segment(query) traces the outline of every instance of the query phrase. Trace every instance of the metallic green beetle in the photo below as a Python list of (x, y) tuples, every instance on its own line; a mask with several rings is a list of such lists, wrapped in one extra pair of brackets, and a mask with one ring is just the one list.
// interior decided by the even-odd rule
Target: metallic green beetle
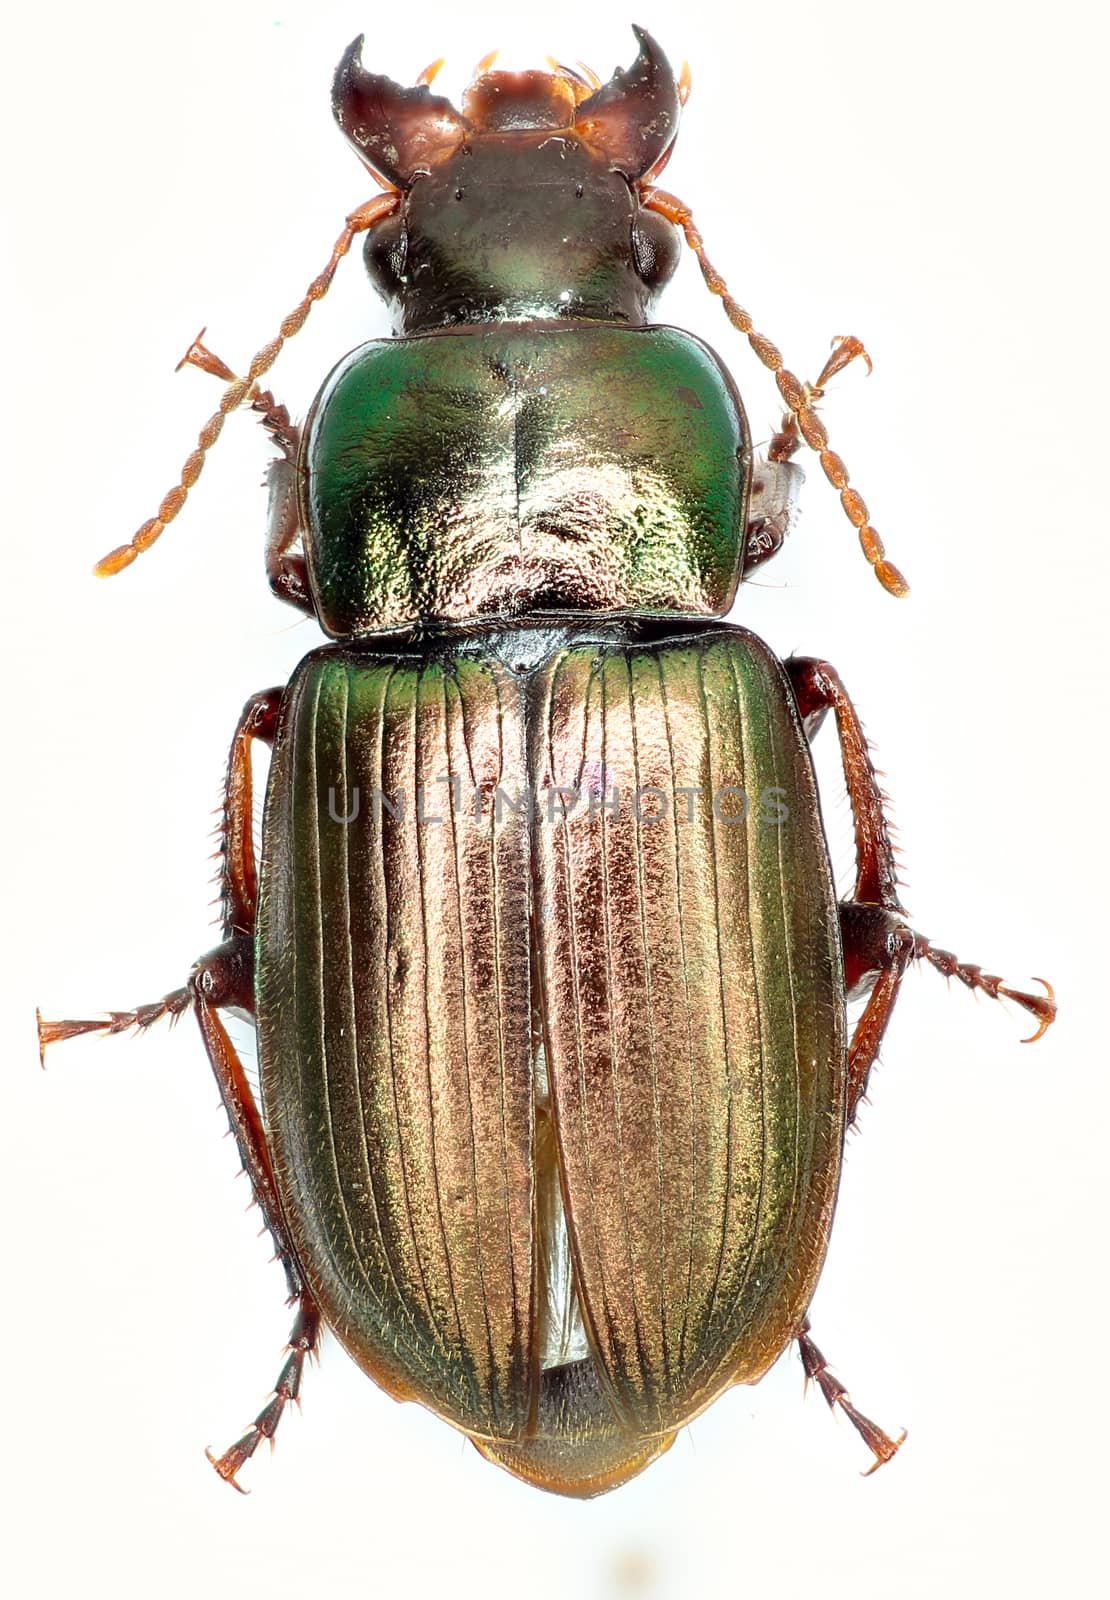
[[(98, 569), (118, 572), (175, 516), (227, 409), (248, 401), (277, 441), (266, 566), (275, 593), (314, 615), (335, 642), (304, 660), (290, 685), (250, 700), (231, 746), (223, 830), (224, 941), (163, 1001), (98, 1022), (40, 1023), (43, 1042), (195, 1009), (227, 1110), (298, 1306), (289, 1354), (268, 1407), (215, 1467), (230, 1482), (263, 1438), (271, 1438), (325, 1324), (387, 1392), (428, 1406), (514, 1475), (561, 1494), (595, 1495), (637, 1474), (730, 1384), (756, 1382), (795, 1338), (808, 1374), (850, 1416), (881, 1464), (900, 1444), (854, 1409), (808, 1333), (807, 1313), (829, 1240), (844, 1141), (909, 960), (922, 959), (990, 995), (1010, 994), (1047, 1026), (1055, 1008), (935, 949), (903, 921), (880, 796), (856, 714), (832, 667), (806, 658), (782, 663), (749, 631), (723, 623), (741, 578), (782, 544), (801, 474), (790, 458), (802, 439), (818, 450), (884, 586), (904, 590), (813, 410), (824, 378), (862, 349), (843, 340), (815, 386), (799, 384), (725, 290), (685, 206), (653, 185), (672, 148), (684, 91), (652, 39), (638, 29), (638, 60), (603, 86), (572, 71), (478, 74), (458, 111), (446, 100), (366, 72), (356, 40), (335, 75), (335, 116), (385, 193), (351, 216), (327, 268), (243, 380), (197, 343), (188, 358), (230, 382), (224, 405), (157, 516)], [(398, 336), (356, 349), (329, 376), (302, 431), (257, 383), (361, 231), (370, 275), (395, 309)], [(729, 375), (704, 343), (649, 318), (678, 255), (680, 228), (732, 320), (774, 374), (789, 411), (764, 463), (755, 463), (745, 412)], [(837, 904), (807, 743), (828, 709), (834, 711), (856, 826), (857, 879), (851, 900)], [(234, 1005), (257, 1017), (262, 1097), (257, 1104), (219, 1014)], [(255, 739), (274, 746), (256, 874), (249, 750)], [(844, 1009), (851, 994), (870, 995), (850, 1041)]]

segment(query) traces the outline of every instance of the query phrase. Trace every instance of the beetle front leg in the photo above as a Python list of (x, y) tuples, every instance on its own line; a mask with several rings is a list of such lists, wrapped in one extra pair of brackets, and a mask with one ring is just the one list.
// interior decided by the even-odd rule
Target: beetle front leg
[[(745, 581), (755, 568), (773, 557), (782, 546), (795, 523), (800, 492), (805, 475), (794, 459), (803, 442), (795, 413), (788, 411), (769, 443), (765, 460), (757, 460), (753, 470), (750, 502), (745, 538), (743, 576)], [(815, 383), (805, 383), (805, 389), (811, 406), (823, 399), (828, 382), (855, 359), (863, 358), (870, 373), (873, 364), (861, 341), (854, 336), (839, 336), (832, 341), (832, 352)]]
[[(291, 421), (287, 408), (276, 401), (272, 393), (253, 384), (248, 389), (250, 407), (281, 452), (270, 464), (266, 478), (270, 493), (265, 561), (268, 579), (274, 595), (311, 615), (316, 612), (309, 591), (306, 559), (302, 553), (289, 553), (302, 536), (297, 476), (302, 430)], [(190, 365), (230, 383), (238, 383), (246, 388), (249, 380), (239, 379), (229, 366), (203, 343), (203, 328), (178, 365)]]
[(801, 468), (786, 455), (776, 455), (773, 441), (766, 460), (758, 460), (753, 469), (750, 503), (745, 538), (743, 576), (746, 581), (754, 569), (773, 557), (783, 545), (794, 524), (800, 491), (804, 476)]
[(39, 1021), (40, 1056), (47, 1045), (94, 1031), (111, 1036), (133, 1028), (144, 1030), (165, 1016), (174, 1021), (192, 1006), (230, 1124), (256, 1200), (285, 1272), (291, 1301), (297, 1306), (287, 1357), (270, 1400), (244, 1435), (222, 1456), (208, 1456), (221, 1477), (240, 1488), (235, 1475), (263, 1438), (272, 1439), (286, 1404), (298, 1398), (305, 1360), (317, 1347), (321, 1325), (320, 1311), (306, 1285), (283, 1217), (263, 1122), (242, 1062), (218, 1013), (230, 1007), (253, 1014), (253, 939), (257, 900), (257, 871), (252, 842), (253, 794), (251, 747), (255, 741), (273, 742), (283, 692), (276, 688), (253, 696), (242, 712), (233, 738), (225, 781), (220, 838), (219, 882), (224, 942), (195, 964), (187, 984), (153, 1003), (93, 1020)]
[(851, 997), (871, 992), (849, 1045), (848, 1122), (853, 1122), (910, 961), (925, 960), (937, 970), (994, 999), (1010, 998), (1036, 1017), (1038, 1028), (1027, 1043), (1038, 1039), (1056, 1017), (1052, 987), (1043, 980), (1046, 996), (1033, 995), (1007, 987), (1001, 979), (936, 948), (908, 925), (897, 892), (897, 873), (882, 794), (859, 717), (835, 669), (828, 662), (798, 657), (785, 662), (806, 732), (812, 740), (828, 710), (834, 712), (855, 832), (857, 871), (852, 897), (841, 904), (840, 915), (847, 994)]
[(267, 574), (272, 593), (310, 615), (316, 614), (309, 587), (307, 562), (303, 553), (293, 550), (293, 546), (302, 540), (303, 530), (300, 507), (298, 462), (301, 438), (300, 428), (291, 423), (284, 407), (272, 407), (260, 418), (282, 453), (271, 461), (267, 476), (269, 492), (268, 531), (265, 556)]

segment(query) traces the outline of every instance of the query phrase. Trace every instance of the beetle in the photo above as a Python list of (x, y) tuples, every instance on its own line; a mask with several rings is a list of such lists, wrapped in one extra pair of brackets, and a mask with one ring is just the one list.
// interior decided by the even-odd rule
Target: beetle
[[(482, 62), (458, 109), (432, 92), (433, 67), (410, 89), (365, 69), (356, 39), (336, 69), (332, 104), (340, 129), (382, 191), (349, 216), (324, 270), (241, 378), (197, 338), (185, 361), (225, 380), (225, 396), (156, 516), (95, 569), (108, 577), (130, 565), (179, 513), (229, 412), (247, 404), (275, 441), (265, 568), (275, 595), (318, 620), (331, 642), (308, 655), (289, 684), (251, 697), (232, 736), (221, 824), (222, 939), (163, 1000), (94, 1020), (39, 1021), (40, 1047), (87, 1032), (118, 1033), (192, 1010), (296, 1309), (287, 1357), (265, 1409), (213, 1466), (229, 1483), (278, 1425), (326, 1326), (387, 1393), (423, 1403), (516, 1477), (564, 1495), (594, 1496), (633, 1478), (730, 1384), (756, 1382), (793, 1340), (806, 1372), (884, 1464), (902, 1444), (857, 1410), (811, 1336), (807, 1314), (828, 1245), (844, 1147), (906, 971), (913, 960), (1031, 1012), (1042, 1035), (1056, 1007), (938, 949), (906, 922), (879, 785), (857, 713), (833, 667), (813, 657), (781, 661), (752, 632), (723, 620), (745, 579), (782, 547), (798, 494), (800, 445), (814, 449), (882, 586), (896, 597), (907, 592), (816, 412), (828, 380), (864, 350), (842, 338), (814, 384), (800, 382), (726, 289), (687, 206), (656, 183), (672, 151), (688, 83), (639, 27), (635, 63), (603, 84), (583, 68), (506, 74)], [(368, 276), (393, 310), (395, 337), (356, 348), (332, 370), (300, 428), (260, 382), (361, 233)], [(759, 461), (740, 395), (718, 356), (698, 338), (650, 319), (685, 241), (734, 326), (773, 375), (787, 412)], [(846, 901), (836, 897), (808, 744), (832, 712), (855, 826), (856, 880)], [(220, 1014), (234, 1008), (254, 1015), (261, 1068), (257, 1099)], [(251, 749), (272, 747), (259, 861), (254, 860)], [(849, 1035), (846, 1006), (866, 1001)]]

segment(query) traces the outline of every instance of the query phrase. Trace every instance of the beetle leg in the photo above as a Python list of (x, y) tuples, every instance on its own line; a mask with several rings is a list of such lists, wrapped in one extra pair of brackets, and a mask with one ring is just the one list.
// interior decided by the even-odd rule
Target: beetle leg
[(849, 901), (840, 906), (840, 923), (844, 955), (846, 987), (849, 998), (872, 990), (850, 1041), (847, 1101), (849, 1123), (854, 1121), (905, 973), (911, 960), (924, 960), (948, 978), (957, 977), (967, 987), (994, 999), (1011, 998), (1031, 1013), (1038, 1023), (1035, 1033), (1022, 1042), (1036, 1042), (1055, 1019), (1056, 1009), (1052, 987), (1043, 979), (1046, 995), (1034, 995), (1008, 987), (997, 975), (985, 973), (977, 965), (959, 962), (950, 952), (934, 948), (927, 938), (915, 932), (901, 917), (881, 907)]
[(283, 696), (281, 687), (254, 694), (243, 708), (232, 740), (225, 781), (220, 832), (220, 855), (219, 893), (223, 908), (222, 922), (225, 939), (231, 939), (237, 935), (253, 935), (257, 895), (257, 877), (253, 843), (253, 782), (251, 762), (251, 747), (255, 740), (272, 745)]
[(142, 1032), (166, 1016), (173, 1024), (190, 1006), (193, 998), (187, 986), (171, 992), (158, 1001), (128, 1011), (110, 1012), (99, 1018), (49, 1021), (42, 1018), (40, 1011), (36, 1011), (40, 1064), (45, 1065), (45, 1051), (49, 1045), (91, 1033), (97, 1033), (106, 1038), (135, 1028)]
[(219, 1475), (239, 1488), (235, 1475), (264, 1437), (272, 1440), (285, 1405), (298, 1399), (305, 1359), (317, 1349), (322, 1317), (307, 1288), (283, 1219), (262, 1117), (242, 1063), (219, 1014), (221, 1008), (236, 1008), (253, 1014), (253, 939), (257, 897), (257, 871), (252, 844), (253, 786), (250, 749), (254, 741), (273, 742), (283, 691), (275, 688), (252, 696), (241, 714), (232, 742), (225, 781), (220, 836), (220, 886), (224, 942), (194, 965), (188, 984), (157, 1002), (95, 1020), (47, 1022), (39, 1018), (40, 1057), (48, 1044), (91, 1032), (113, 1035), (132, 1027), (144, 1029), (166, 1016), (173, 1022), (192, 1005), (227, 1116), (257, 1202), (285, 1272), (291, 1301), (297, 1308), (286, 1359), (271, 1398), (245, 1434), (219, 1458), (208, 1454)]
[(849, 901), (840, 906), (840, 925), (844, 955), (846, 988), (849, 999), (870, 989), (867, 1003), (855, 1026), (849, 1045), (846, 1119), (849, 1126), (854, 1123), (909, 963), (915, 954), (915, 934), (901, 918), (882, 907)]
[[(270, 493), (266, 557), (266, 569), (272, 593), (309, 614), (315, 613), (309, 593), (306, 562), (303, 554), (289, 554), (291, 548), (302, 536), (297, 479), (297, 465), (301, 441), (301, 429), (291, 421), (287, 408), (276, 402), (272, 393), (254, 384), (250, 389), (250, 406), (281, 452), (270, 464), (266, 477)], [(228, 382), (243, 382), (225, 362), (203, 344), (203, 328), (193, 341), (178, 366), (190, 365)]]
[(844, 1384), (830, 1372), (824, 1356), (809, 1335), (810, 1324), (808, 1316), (796, 1336), (807, 1383), (812, 1380), (820, 1390), (831, 1410), (839, 1406), (875, 1456), (875, 1460), (863, 1475), (867, 1476), (892, 1459), (907, 1436), (906, 1429), (895, 1440), (853, 1405)]
[[(269, 465), (267, 476), (269, 491), (269, 521), (265, 555), (267, 575), (272, 592), (280, 599), (311, 615), (316, 613), (310, 592), (306, 559), (303, 552), (291, 550), (302, 538), (303, 530), (300, 510), (298, 460), (301, 430), (290, 422), (284, 407), (279, 407), (262, 416), (262, 423), (271, 433), (281, 452)], [(283, 427), (271, 426), (274, 416), (284, 418)]]
[(1056, 1008), (1051, 986), (1041, 979), (1047, 992), (1043, 997), (1007, 987), (1000, 978), (937, 948), (910, 927), (897, 895), (897, 873), (882, 794), (859, 717), (837, 673), (828, 662), (794, 657), (785, 663), (807, 735), (812, 739), (829, 708), (835, 713), (844, 773), (855, 829), (857, 873), (852, 895), (839, 909), (848, 997), (870, 991), (867, 1004), (857, 1023), (849, 1048), (848, 1121), (853, 1122), (910, 960), (924, 960), (941, 972), (994, 999), (1012, 998), (1035, 1017), (1038, 1027), (1027, 1043), (1039, 1038), (1055, 1018)]
[[(747, 526), (743, 575), (746, 580), (753, 569), (771, 558), (781, 547), (795, 522), (799, 493), (804, 476), (801, 469), (792, 460), (803, 442), (795, 412), (787, 411), (769, 444), (765, 461), (757, 461), (753, 472), (749, 518)], [(858, 337), (839, 335), (832, 342), (832, 351), (816, 382), (804, 386), (811, 405), (822, 399), (829, 380), (860, 356), (871, 372), (873, 363)]]
[(321, 1326), (321, 1315), (308, 1291), (303, 1291), (298, 1298), (298, 1309), (288, 1343), (289, 1354), (281, 1370), (271, 1398), (244, 1435), (218, 1458), (209, 1448), (205, 1453), (217, 1473), (241, 1493), (249, 1493), (239, 1483), (236, 1475), (264, 1438), (272, 1442), (285, 1407), (291, 1401), (299, 1404), (299, 1396), (306, 1357), (316, 1354)]
[(290, 1301), (297, 1309), (288, 1344), (289, 1353), (281, 1369), (271, 1397), (245, 1433), (218, 1457), (210, 1450), (205, 1453), (220, 1476), (244, 1493), (235, 1476), (264, 1438), (272, 1441), (286, 1405), (299, 1399), (305, 1359), (317, 1351), (322, 1316), (304, 1280), (283, 1218), (262, 1118), (241, 1061), (218, 1014), (218, 1007), (233, 1006), (253, 1011), (253, 940), (242, 934), (227, 941), (196, 964), (190, 982), (198, 1023), (220, 1092), (254, 1194), (286, 1274)]
[(253, 1012), (253, 939), (257, 899), (257, 871), (253, 847), (253, 784), (250, 747), (257, 740), (272, 744), (284, 692), (278, 688), (254, 694), (243, 709), (232, 741), (225, 784), (222, 824), (220, 885), (225, 942), (198, 963), (189, 981), (200, 1031), (254, 1193), (286, 1274), (290, 1299), (297, 1307), (286, 1358), (271, 1398), (243, 1436), (219, 1457), (207, 1452), (218, 1474), (239, 1489), (236, 1474), (264, 1438), (272, 1440), (287, 1403), (298, 1400), (306, 1357), (316, 1351), (321, 1323), (320, 1313), (305, 1284), (282, 1214), (262, 1119), (240, 1059), (219, 1016), (218, 1008), (231, 1006)]
[(847, 994), (851, 996), (873, 988), (852, 1035), (848, 1051), (847, 1123), (854, 1122), (913, 951), (914, 935), (905, 922), (897, 891), (897, 870), (880, 787), (862, 724), (838, 674), (829, 663), (808, 658), (791, 658), (786, 665), (807, 735), (813, 740), (829, 708), (834, 713), (855, 833), (857, 869), (852, 895), (841, 907), (840, 918)]
[(803, 475), (801, 468), (790, 460), (788, 454), (775, 454), (775, 443), (782, 435), (775, 435), (766, 460), (757, 460), (753, 471), (749, 515), (746, 529), (743, 574), (745, 581), (754, 569), (774, 556), (783, 544), (794, 523)]
[(806, 657), (791, 657), (785, 664), (807, 736), (812, 740), (829, 709), (835, 714), (845, 781), (854, 822), (857, 874), (851, 900), (876, 905), (895, 912), (903, 911), (897, 893), (897, 872), (888, 824), (883, 809), (884, 796), (880, 788), (860, 719), (836, 670), (827, 662)]
[[(273, 739), (283, 691), (279, 688), (252, 695), (240, 716), (232, 742), (225, 781), (220, 831), (219, 897), (223, 907), (222, 922), (225, 939), (253, 935), (257, 884), (253, 847), (253, 786), (249, 748), (255, 739), (270, 743)], [(47, 1021), (37, 1012), (40, 1060), (44, 1060), (46, 1046), (90, 1033), (111, 1037), (135, 1027), (143, 1031), (167, 1016), (173, 1024), (193, 1003), (194, 979), (189, 984), (164, 996), (161, 1000), (126, 1011), (110, 1011), (102, 1018)], [(248, 995), (233, 1002), (253, 1010), (253, 999)]]
[(1052, 985), (1045, 979), (1037, 978), (1047, 992), (1043, 995), (1034, 995), (1007, 987), (998, 976), (984, 973), (978, 965), (961, 962), (950, 952), (936, 948), (923, 936), (915, 932), (913, 958), (926, 961), (947, 978), (957, 977), (967, 988), (987, 994), (992, 999), (1008, 998), (1017, 1002), (1037, 1020), (1036, 1032), (1021, 1042), (1036, 1042), (1045, 1032), (1055, 1019), (1057, 1010)]

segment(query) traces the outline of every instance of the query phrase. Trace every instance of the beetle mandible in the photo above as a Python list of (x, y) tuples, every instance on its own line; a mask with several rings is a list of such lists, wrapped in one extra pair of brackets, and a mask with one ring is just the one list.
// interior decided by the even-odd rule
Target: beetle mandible
[[(197, 340), (185, 360), (226, 380), (225, 396), (156, 516), (96, 568), (108, 576), (130, 564), (179, 512), (229, 411), (247, 404), (275, 441), (265, 565), (274, 594), (317, 619), (332, 641), (302, 661), (290, 684), (251, 697), (232, 738), (221, 826), (222, 942), (163, 1000), (97, 1020), (40, 1022), (40, 1046), (86, 1032), (115, 1033), (194, 1010), (241, 1155), (288, 1279), (296, 1319), (273, 1397), (241, 1439), (212, 1462), (228, 1482), (276, 1427), (326, 1326), (390, 1395), (422, 1402), (515, 1476), (568, 1496), (600, 1494), (639, 1473), (730, 1384), (757, 1382), (792, 1340), (826, 1400), (849, 1417), (881, 1465), (901, 1444), (856, 1409), (811, 1337), (807, 1315), (828, 1242), (844, 1145), (909, 963), (916, 960), (1031, 1011), (1041, 1036), (1056, 1007), (938, 949), (906, 923), (877, 779), (856, 712), (832, 666), (814, 658), (779, 660), (754, 634), (724, 621), (740, 582), (782, 546), (798, 492), (800, 444), (814, 448), (883, 587), (907, 592), (815, 410), (829, 377), (865, 351), (842, 338), (814, 384), (799, 381), (729, 293), (685, 204), (659, 188), (689, 84), (640, 28), (635, 63), (603, 84), (584, 69), (500, 73), (483, 61), (458, 108), (432, 92), (432, 68), (410, 89), (366, 70), (356, 39), (334, 76), (334, 116), (382, 192), (350, 215), (324, 271), (241, 378)], [(331, 372), (300, 428), (260, 382), (361, 233), (369, 277), (393, 310), (396, 336), (357, 348)], [(787, 412), (761, 462), (734, 381), (705, 343), (650, 318), (686, 240), (731, 322), (774, 376)], [(808, 743), (831, 710), (855, 825), (856, 883), (837, 903)], [(220, 1015), (229, 1006), (255, 1015), (262, 1091), (257, 1101)], [(272, 746), (259, 862), (252, 847), (252, 745)], [(845, 1003), (867, 997), (849, 1038)]]

